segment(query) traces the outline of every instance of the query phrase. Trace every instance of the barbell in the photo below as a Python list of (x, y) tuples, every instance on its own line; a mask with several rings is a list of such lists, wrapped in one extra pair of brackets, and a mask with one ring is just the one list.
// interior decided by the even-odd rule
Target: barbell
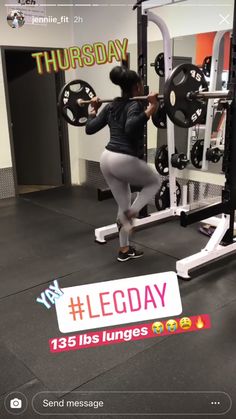
[[(180, 65), (174, 69), (165, 83), (164, 90), (164, 95), (157, 95), (158, 101), (164, 103), (165, 112), (174, 124), (184, 128), (189, 128), (202, 122), (206, 116), (207, 108), (207, 100), (216, 98), (221, 99), (231, 100), (231, 90), (219, 91), (208, 91), (208, 86), (203, 73), (196, 65), (186, 63)], [(89, 106), (92, 102), (92, 98), (96, 96), (94, 89), (86, 82), (81, 80), (75, 80), (66, 84), (60, 92), (58, 103), (60, 111), (68, 123), (75, 126), (82, 126), (86, 125), (89, 113)], [(131, 101), (143, 101), (147, 102), (147, 96), (139, 96), (128, 99)], [(100, 103), (112, 103), (114, 99), (101, 99)], [(152, 119), (155, 126), (155, 113)]]

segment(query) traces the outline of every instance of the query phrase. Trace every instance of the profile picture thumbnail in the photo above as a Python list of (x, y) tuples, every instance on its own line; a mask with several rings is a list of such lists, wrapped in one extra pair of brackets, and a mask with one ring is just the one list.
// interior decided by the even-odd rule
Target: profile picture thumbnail
[(13, 10), (8, 14), (7, 19), (7, 21), (9, 26), (14, 29), (15, 28), (20, 28), (24, 25), (25, 21), (24, 15), (21, 11), (17, 10)]

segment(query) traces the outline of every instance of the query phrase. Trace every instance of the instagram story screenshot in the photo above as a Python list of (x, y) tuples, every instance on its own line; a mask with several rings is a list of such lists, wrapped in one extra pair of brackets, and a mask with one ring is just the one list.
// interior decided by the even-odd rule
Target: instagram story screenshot
[(236, 74), (236, 0), (2, 0), (0, 7), (0, 418), (45, 419), (134, 419), (163, 418), (198, 419), (236, 418)]

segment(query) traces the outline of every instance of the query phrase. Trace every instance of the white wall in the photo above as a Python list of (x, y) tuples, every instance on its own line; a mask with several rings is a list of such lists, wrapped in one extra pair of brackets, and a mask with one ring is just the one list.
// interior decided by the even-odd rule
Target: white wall
[[(110, 40), (128, 38), (129, 42), (129, 50), (132, 54), (131, 59), (131, 67), (136, 69), (136, 53), (137, 29), (136, 14), (130, 5), (120, 6), (126, 2), (122, 0), (96, 0), (96, 4), (108, 3), (107, 7), (47, 7), (47, 15), (59, 16), (66, 15), (70, 17), (70, 23), (62, 25), (49, 24), (45, 26), (26, 26), (18, 30), (11, 29), (6, 22), (6, 11), (3, 2), (0, 6), (0, 45), (19, 46), (48, 47), (54, 48), (59, 47), (80, 46), (86, 43), (102, 41), (106, 43)], [(227, 0), (227, 5), (221, 0), (207, 0), (207, 2), (196, 0), (190, 0), (176, 5), (171, 5), (153, 9), (153, 13), (158, 13), (167, 23), (172, 37), (181, 36), (204, 32), (230, 29), (232, 25), (233, 0)], [(85, 135), (83, 128), (77, 128), (69, 126), (69, 136), (72, 178), (72, 183), (78, 183), (81, 175), (83, 178), (83, 167), (81, 163), (81, 159), (99, 160), (100, 155), (108, 138), (108, 132), (106, 128), (95, 136), (89, 137)], [(111, 97), (119, 94), (119, 89), (112, 85), (109, 80), (109, 71), (115, 63), (84, 68), (75, 71), (67, 70), (66, 75), (67, 80), (78, 78), (86, 80), (93, 85), (98, 95)], [(0, 92), (1, 130), (0, 145), (1, 149), (0, 156), (0, 168), (11, 166), (11, 160), (8, 129), (6, 119), (5, 93), (3, 87), (3, 81), (0, 62)], [(149, 49), (149, 61), (153, 60), (157, 52), (162, 49), (160, 43), (153, 43), (161, 39), (161, 33), (151, 22), (148, 29)], [(151, 89), (156, 89), (156, 80), (153, 69), (149, 69)], [(85, 21), (80, 24), (74, 22), (73, 16), (80, 15)], [(150, 128), (151, 136), (150, 145), (154, 144), (154, 127)], [(226, 17), (229, 13), (228, 21), (220, 24), (222, 20), (221, 15)], [(83, 4), (93, 2), (89, 0), (83, 0)], [(112, 6), (115, 2), (121, 5)], [(127, 3), (135, 3), (127, 0)]]
[(194, 65), (195, 64), (196, 58), (196, 36), (194, 35), (186, 35), (188, 36), (183, 36), (175, 38), (174, 37), (173, 44), (173, 52), (174, 56), (181, 56), (192, 57), (192, 61)]
[[(189, 35), (199, 33), (231, 29), (233, 22), (233, 10), (234, 0), (188, 0), (181, 3), (162, 7), (153, 9), (152, 11), (164, 19), (170, 30), (171, 37), (176, 37)], [(222, 17), (227, 17), (226, 21), (222, 22), (224, 19)], [(149, 34), (152, 38), (153, 33)], [(151, 22), (149, 26), (154, 25)]]
[[(154, 8), (151, 11), (162, 17), (166, 22), (169, 28), (172, 37), (184, 36), (204, 32), (208, 32), (229, 29), (232, 27), (233, 11), (234, 0), (188, 0), (181, 3)], [(83, 0), (82, 4), (88, 4), (95, 3), (99, 5), (108, 4), (109, 6), (73, 8), (75, 13), (81, 12), (86, 22), (86, 30), (81, 33), (79, 39), (81, 43), (85, 42), (102, 41), (106, 42), (108, 39), (112, 39), (116, 36), (120, 37), (124, 34), (128, 37), (130, 44), (136, 43), (136, 11), (133, 11), (131, 5), (136, 2), (133, 0), (106, 0), (98, 0), (94, 1), (90, 0)], [(152, 41), (162, 38), (160, 32), (157, 33), (153, 23), (149, 23), (149, 40)], [(222, 22), (220, 15), (225, 16), (229, 15), (228, 21)]]

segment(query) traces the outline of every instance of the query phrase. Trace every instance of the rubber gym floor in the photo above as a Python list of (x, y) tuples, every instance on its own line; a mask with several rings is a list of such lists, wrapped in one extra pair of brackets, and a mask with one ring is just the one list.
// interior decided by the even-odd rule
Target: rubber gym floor
[[(56, 277), (61, 287), (65, 287), (173, 270), (177, 260), (200, 250), (208, 239), (197, 231), (197, 225), (182, 229), (177, 220), (166, 221), (136, 232), (134, 239), (135, 245), (145, 251), (144, 258), (121, 264), (116, 261), (118, 238), (109, 241), (105, 246), (94, 243), (94, 228), (113, 223), (116, 215), (116, 207), (113, 199), (97, 202), (96, 192), (79, 186), (68, 189), (56, 189), (23, 195), (19, 198), (0, 200), (0, 226), (1, 236), (0, 271), (1, 275), (0, 288), (0, 417), (5, 419), (13, 417), (4, 410), (4, 398), (9, 392), (19, 391), (25, 394), (29, 401), (29, 408), (23, 415), (24, 419), (39, 417), (30, 406), (31, 398), (40, 391), (58, 391), (69, 399), (73, 399), (72, 390), (175, 391), (223, 391), (229, 393), (233, 401), (232, 409), (224, 418), (236, 418), (236, 379), (235, 333), (236, 315), (236, 257), (232, 256), (196, 273), (192, 281), (179, 281), (184, 315), (210, 314), (213, 328), (199, 332), (181, 334), (107, 346), (53, 354), (49, 352), (48, 339), (60, 335), (54, 309), (47, 310), (35, 300)], [(109, 416), (116, 419), (122, 416)], [(81, 417), (69, 415), (70, 418)]]

